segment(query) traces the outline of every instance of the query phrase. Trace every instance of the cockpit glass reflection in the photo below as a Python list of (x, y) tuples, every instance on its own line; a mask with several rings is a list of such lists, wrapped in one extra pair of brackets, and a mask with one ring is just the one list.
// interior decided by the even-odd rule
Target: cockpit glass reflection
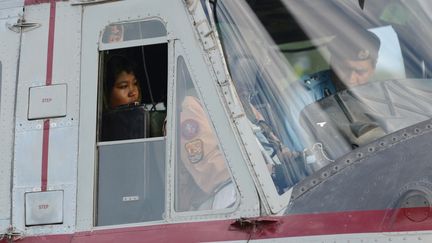
[(220, 0), (216, 7), (216, 19), (230, 73), (246, 114), (252, 125), (258, 128), (256, 135), (260, 143), (275, 185), (281, 195), (303, 179), (332, 164), (342, 157), (383, 137), (432, 117), (432, 91), (431, 70), (432, 53), (429, 47), (431, 39), (429, 28), (432, 19), (421, 9), (430, 9), (430, 3), (422, 1), (365, 1), (363, 5), (356, 1), (314, 1), (270, 0), (240, 1)]

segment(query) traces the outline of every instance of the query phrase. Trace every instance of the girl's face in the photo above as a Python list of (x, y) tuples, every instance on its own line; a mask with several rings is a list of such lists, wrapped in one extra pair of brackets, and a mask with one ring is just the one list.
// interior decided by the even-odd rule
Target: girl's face
[(122, 71), (117, 77), (116, 79), (110, 95), (110, 108), (113, 109), (119, 106), (124, 105), (131, 104), (137, 102), (139, 102), (140, 94), (138, 83), (134, 74), (133, 73), (129, 73)]

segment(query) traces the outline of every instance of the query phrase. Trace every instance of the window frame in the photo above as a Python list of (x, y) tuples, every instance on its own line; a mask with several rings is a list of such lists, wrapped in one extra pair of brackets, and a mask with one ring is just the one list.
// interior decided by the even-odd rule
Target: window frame
[[(173, 64), (174, 70), (173, 69), (174, 83), (172, 89), (174, 95), (172, 96), (173, 102), (170, 114), (175, 117), (170, 119), (168, 130), (173, 131), (172, 138), (171, 158), (172, 164), (169, 173), (175, 177), (176, 173), (175, 163), (182, 158), (177, 158), (177, 151), (176, 140), (178, 136), (180, 136), (177, 125), (179, 117), (177, 115), (176, 111), (177, 106), (182, 105), (177, 103), (177, 76), (178, 58), (182, 57), (188, 72), (191, 77), (196, 93), (197, 97), (202, 103), (206, 115), (213, 128), (213, 131), (220, 145), (221, 142), (218, 133), (214, 129), (214, 123), (211, 116), (209, 114), (208, 108), (199, 90), (199, 86), (197, 82), (197, 78), (194, 74), (190, 58), (187, 54), (180, 40), (176, 40), (174, 46), (175, 51), (173, 59), (175, 63)], [(234, 176), (231, 171), (232, 169), (229, 165), (226, 153), (222, 148), (220, 152), (224, 155), (225, 163), (236, 191), (236, 201), (231, 207), (220, 209), (212, 209), (189, 211), (177, 211), (175, 207), (176, 200), (175, 197), (175, 193), (177, 184), (176, 179), (172, 179), (169, 190), (172, 194), (172, 198), (170, 200), (169, 210), (172, 218), (178, 220), (201, 217), (206, 218), (211, 215), (231, 215), (237, 211), (241, 204), (241, 194)]]
[[(172, 40), (168, 39), (168, 32), (166, 36), (143, 39), (128, 40), (110, 43), (103, 43), (102, 38), (102, 34), (99, 38), (97, 49), (98, 60), (97, 81), (97, 101), (96, 124), (95, 130), (96, 138), (94, 146), (94, 160), (95, 168), (93, 178), (94, 189), (93, 192), (93, 219), (92, 228), (105, 228), (130, 227), (140, 225), (157, 225), (166, 223), (168, 217), (167, 208), (165, 205), (161, 220), (142, 221), (138, 222), (121, 224), (101, 225), (97, 225), (98, 201), (98, 197), (99, 191), (98, 187), (99, 169), (99, 162), (100, 164), (98, 153), (100, 146), (116, 145), (158, 141), (165, 140), (165, 165), (164, 178), (165, 182), (164, 193), (165, 197), (164, 202), (167, 206), (169, 192), (168, 177), (168, 171), (170, 155), (171, 140), (167, 135), (159, 137), (155, 137), (109, 141), (100, 141), (99, 137), (102, 112), (103, 92), (103, 82), (104, 60), (104, 52), (111, 50), (119, 50), (129, 48), (162, 44), (166, 44), (168, 56), (167, 57), (167, 96), (169, 100), (171, 90), (170, 86), (173, 81), (170, 74), (172, 68), (170, 63), (172, 62), (170, 53), (173, 52)], [(103, 28), (102, 33), (108, 25), (115, 24), (135, 23), (158, 20), (165, 26), (164, 21), (158, 18), (151, 18), (147, 19), (130, 21), (124, 21), (116, 23), (111, 23)], [(171, 110), (169, 102), (168, 100), (166, 109), (167, 115), (166, 119), (169, 120)]]

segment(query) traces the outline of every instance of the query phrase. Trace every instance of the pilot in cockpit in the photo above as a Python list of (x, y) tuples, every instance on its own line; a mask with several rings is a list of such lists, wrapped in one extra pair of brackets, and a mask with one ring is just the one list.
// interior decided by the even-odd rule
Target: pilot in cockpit
[(304, 86), (311, 94), (311, 96), (315, 102), (336, 92), (344, 90), (351, 87), (367, 83), (374, 73), (378, 57), (378, 53), (380, 46), (380, 39), (372, 32), (362, 29), (356, 29), (342, 35), (336, 36), (330, 43), (329, 48), (331, 55), (330, 63), (331, 69), (318, 72), (301, 78)]
[[(375, 72), (381, 42), (377, 35), (365, 29), (351, 29), (350, 32), (339, 35), (332, 39), (328, 47), (331, 55), (330, 60), (331, 69), (322, 71), (303, 77), (301, 83), (307, 93), (304, 97), (304, 107), (296, 114), (302, 127), (311, 135), (310, 148), (305, 149), (305, 160), (312, 171), (316, 171), (340, 156), (379, 137), (382, 137), (385, 133), (378, 123), (366, 114), (372, 114), (357, 98), (350, 94), (341, 97), (339, 92), (368, 83)], [(329, 146), (335, 137), (343, 137), (347, 142), (343, 145), (339, 144), (333, 147)], [(328, 97), (324, 102), (315, 102)]]

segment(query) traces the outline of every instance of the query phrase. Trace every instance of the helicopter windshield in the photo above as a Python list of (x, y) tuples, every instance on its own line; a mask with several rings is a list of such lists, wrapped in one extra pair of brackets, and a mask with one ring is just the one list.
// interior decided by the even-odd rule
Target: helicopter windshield
[(428, 14), (432, 4), (426, 0), (340, 1), (250, 0), (218, 0), (215, 9), (215, 18), (230, 73), (250, 123), (259, 130), (256, 135), (266, 153), (266, 161), (273, 166), (272, 178), (280, 195), (303, 179), (355, 150), (391, 133), (432, 118), (432, 52), (430, 47), (431, 39), (431, 19)]

